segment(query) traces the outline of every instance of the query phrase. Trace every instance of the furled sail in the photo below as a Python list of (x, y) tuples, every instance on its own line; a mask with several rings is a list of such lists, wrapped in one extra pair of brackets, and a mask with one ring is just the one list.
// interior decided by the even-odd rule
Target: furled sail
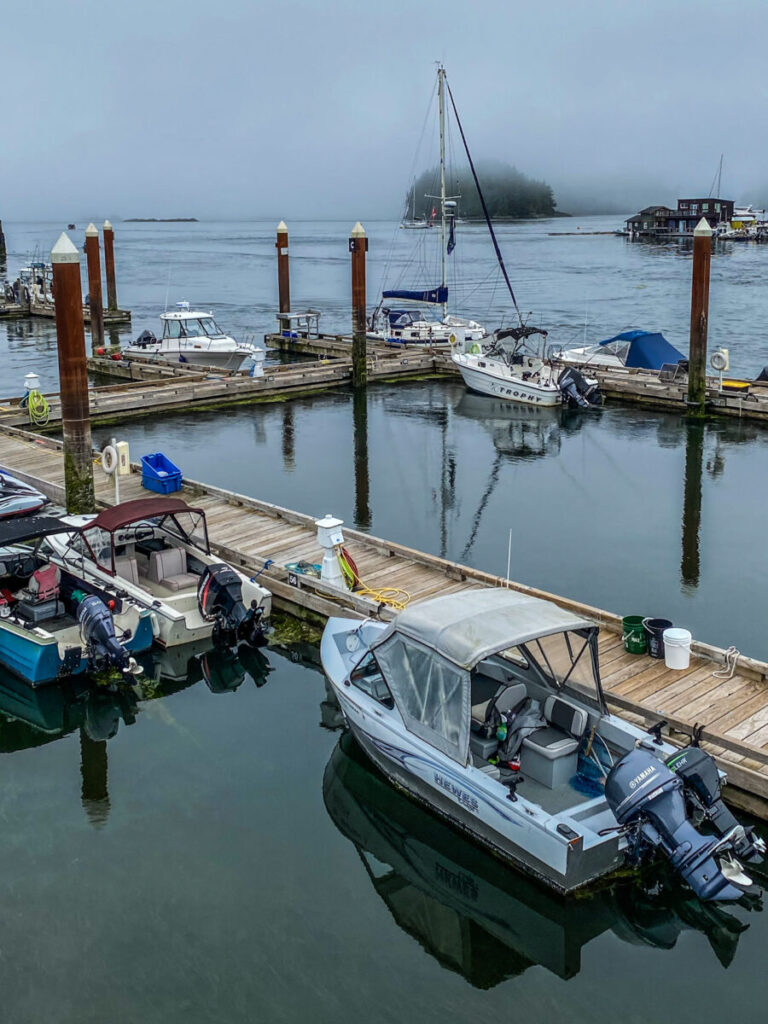
[(383, 291), (382, 300), (389, 300), (393, 299), (407, 301), (413, 301), (422, 304), (433, 304), (437, 305), (446, 303), (448, 298), (448, 290), (447, 286), (440, 286), (424, 291), (396, 290)]

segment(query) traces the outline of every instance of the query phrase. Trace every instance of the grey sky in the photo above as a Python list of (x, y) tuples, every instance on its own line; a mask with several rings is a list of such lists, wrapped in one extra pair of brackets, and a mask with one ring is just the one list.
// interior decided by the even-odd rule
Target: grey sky
[(721, 152), (725, 154), (723, 192), (738, 201), (768, 200), (765, 45), (768, 34), (768, 3), (743, 0), (730, 4), (703, 2), (528, 0), (386, 0), (286, 0), (282, 3), (227, 0), (38, 0), (32, 5), (4, 4), (1, 51), (5, 98), (2, 160), (0, 164), (0, 218), (21, 219), (183, 215), (206, 217), (363, 217), (398, 216), (434, 77), (434, 60), (444, 60), (474, 155), (504, 159), (552, 184), (565, 209), (573, 192), (627, 196), (628, 205), (709, 191)]

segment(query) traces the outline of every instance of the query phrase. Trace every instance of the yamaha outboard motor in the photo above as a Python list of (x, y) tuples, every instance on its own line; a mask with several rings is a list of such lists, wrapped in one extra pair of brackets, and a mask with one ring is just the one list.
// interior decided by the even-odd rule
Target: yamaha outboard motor
[(561, 374), (558, 381), (561, 393), (564, 399), (571, 408), (597, 406), (601, 405), (602, 399), (597, 383), (588, 381), (575, 367), (567, 367)]
[(260, 622), (262, 611), (254, 601), (249, 609), (245, 607), (242, 596), (242, 582), (240, 576), (229, 566), (224, 563), (216, 563), (206, 567), (198, 585), (198, 604), (204, 620), (214, 623), (213, 638), (215, 643), (233, 644), (240, 640), (245, 640), (250, 643), (257, 643), (262, 637)]
[[(739, 900), (751, 882), (733, 858), (734, 849), (731, 833), (721, 836), (702, 836), (688, 819), (682, 778), (673, 772), (650, 751), (637, 747), (624, 756), (613, 768), (606, 779), (605, 797), (619, 824), (624, 827), (636, 857), (640, 859), (643, 854), (660, 849), (669, 859), (671, 865), (702, 900)], [(721, 865), (716, 855), (723, 857)]]
[(676, 753), (666, 761), (666, 765), (682, 779), (690, 813), (700, 819), (705, 819), (721, 837), (731, 833), (734, 853), (741, 860), (758, 863), (763, 859), (766, 849), (765, 841), (755, 834), (754, 828), (741, 826), (722, 800), (720, 775), (715, 760), (698, 746), (690, 746)]
[(81, 635), (93, 667), (98, 670), (112, 666), (124, 672), (131, 671), (131, 657), (116, 637), (112, 613), (97, 595), (90, 595), (83, 598), (77, 606), (77, 619), (79, 623)]
[(153, 332), (149, 330), (144, 330), (136, 340), (135, 345), (144, 348), (151, 344), (157, 344), (157, 339)]

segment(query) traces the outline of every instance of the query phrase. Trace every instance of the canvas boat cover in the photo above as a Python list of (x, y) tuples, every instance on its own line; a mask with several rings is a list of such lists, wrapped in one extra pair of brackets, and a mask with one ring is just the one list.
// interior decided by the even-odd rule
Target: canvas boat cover
[(38, 516), (27, 515), (7, 519), (0, 521), (0, 547), (23, 543), (27, 541), (55, 534), (78, 532), (78, 528), (71, 525), (58, 518), (51, 516)]
[(133, 499), (108, 508), (101, 512), (89, 523), (82, 529), (89, 530), (99, 528), (110, 533), (126, 525), (146, 519), (151, 519), (166, 515), (189, 513), (204, 515), (204, 509), (190, 507), (182, 499), (167, 497)]
[(629, 368), (638, 368), (660, 370), (664, 364), (674, 364), (687, 358), (668, 342), (661, 333), (641, 330), (631, 330), (616, 335), (599, 343), (600, 347), (616, 342), (629, 342), (629, 350), (625, 365)]

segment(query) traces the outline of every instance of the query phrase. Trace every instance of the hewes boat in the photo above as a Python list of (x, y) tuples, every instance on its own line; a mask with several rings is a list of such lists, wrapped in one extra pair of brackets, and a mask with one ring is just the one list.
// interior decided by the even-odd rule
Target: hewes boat
[(56, 536), (49, 540), (69, 572), (90, 584), (117, 586), (129, 597), (151, 612), (157, 644), (167, 647), (213, 637), (214, 642), (232, 645), (242, 640), (260, 644), (271, 608), (271, 593), (211, 555), (204, 509), (191, 507), (178, 497), (158, 496), (127, 501), (107, 509), (94, 516), (70, 516), (64, 521), (79, 532)]
[(72, 526), (57, 517), (28, 515), (0, 521), (0, 664), (33, 686), (49, 684), (68, 676), (112, 667), (130, 674), (136, 666), (130, 655), (149, 649), (154, 635), (149, 611), (120, 592), (113, 583), (84, 585), (79, 577), (68, 572), (47, 546), (52, 535), (71, 536)]
[(257, 348), (253, 345), (239, 343), (219, 328), (211, 312), (190, 309), (190, 305), (187, 301), (178, 303), (175, 311), (165, 312), (160, 317), (163, 327), (160, 340), (151, 331), (144, 331), (137, 340), (123, 350), (124, 357), (138, 356), (144, 358), (154, 357), (167, 362), (206, 366), (227, 370), (236, 370), (242, 367), (246, 360), (251, 359)]
[[(391, 623), (334, 618), (328, 621), (321, 644), (322, 663), (353, 734), (367, 755), (393, 782), (506, 859), (565, 893), (660, 851), (701, 899), (738, 900), (751, 883), (737, 859), (761, 860), (766, 846), (752, 831), (739, 825), (720, 799), (720, 776), (713, 760), (695, 745), (682, 751), (607, 711), (600, 682), (596, 624), (546, 601), (504, 589), (481, 589), (435, 598), (407, 608)], [(712, 834), (700, 834), (693, 823), (704, 818)]]

